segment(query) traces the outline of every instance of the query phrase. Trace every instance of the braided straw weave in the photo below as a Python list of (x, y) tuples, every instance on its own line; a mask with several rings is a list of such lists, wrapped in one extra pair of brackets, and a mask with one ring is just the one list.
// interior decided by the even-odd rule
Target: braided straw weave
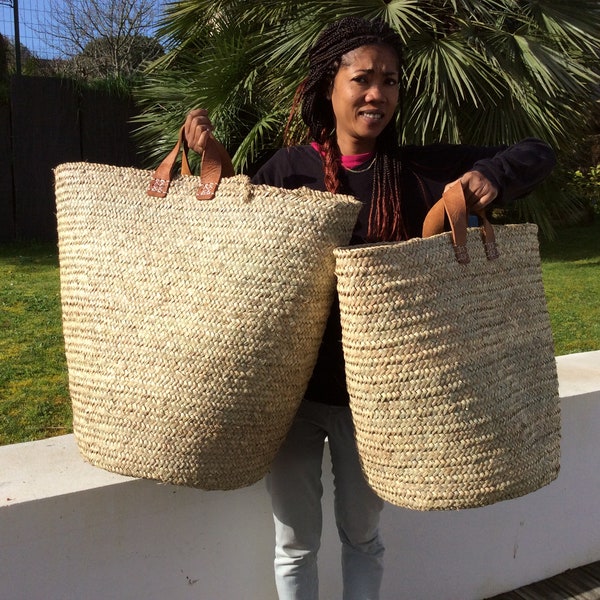
[(193, 176), (173, 180), (167, 198), (151, 198), (145, 192), (152, 173), (134, 169), (82, 163), (61, 164), (55, 171), (63, 319), (75, 435), (82, 455), (96, 466), (118, 473), (206, 489), (231, 489), (253, 484), (265, 474), (295, 414), (314, 365), (335, 286), (333, 248), (348, 242), (360, 205), (350, 197), (303, 190), (289, 191), (251, 184), (245, 175), (222, 179), (214, 201), (199, 202), (194, 196), (200, 178)]
[(382, 498), (396, 505), (419, 510), (455, 509), (481, 506), (527, 494), (551, 482), (559, 474), (560, 420), (557, 377), (552, 338), (542, 282), (536, 225), (503, 225), (495, 228), (500, 258), (487, 261), (478, 228), (467, 230), (467, 246), (471, 263), (457, 264), (448, 233), (403, 242), (339, 249), (335, 251), (348, 388), (362, 466), (369, 483)]

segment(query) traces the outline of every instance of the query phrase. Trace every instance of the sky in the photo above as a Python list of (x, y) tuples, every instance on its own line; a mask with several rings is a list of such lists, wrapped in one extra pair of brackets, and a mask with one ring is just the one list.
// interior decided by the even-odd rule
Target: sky
[[(57, 56), (57, 52), (47, 44), (46, 36), (42, 32), (45, 28), (45, 24), (51, 20), (51, 13), (45, 0), (18, 0), (19, 18), (19, 30), (21, 43), (38, 56), (42, 58), (51, 58)], [(0, 33), (14, 41), (15, 32), (14, 27), (14, 11), (12, 5), (12, 0), (0, 0)]]
[[(47, 37), (48, 25), (53, 17), (47, 0), (18, 0), (20, 42), (40, 58), (54, 58), (60, 56), (60, 52), (52, 47), (52, 41)], [(0, 0), (0, 33), (13, 41), (15, 36), (13, 0)]]

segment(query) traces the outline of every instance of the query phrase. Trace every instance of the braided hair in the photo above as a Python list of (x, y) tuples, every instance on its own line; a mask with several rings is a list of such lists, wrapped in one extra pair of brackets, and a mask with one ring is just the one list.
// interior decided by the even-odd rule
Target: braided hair
[[(386, 45), (394, 50), (400, 63), (402, 55), (402, 39), (384, 20), (367, 20), (356, 17), (347, 17), (328, 25), (319, 36), (309, 53), (309, 73), (297, 88), (288, 123), (288, 129), (300, 105), (302, 120), (308, 128), (309, 136), (321, 146), (323, 153), (325, 184), (327, 190), (334, 193), (341, 192), (340, 172), (341, 168), (341, 153), (334, 134), (335, 119), (331, 101), (326, 97), (341, 63), (342, 56), (353, 50), (365, 45)], [(373, 189), (368, 228), (368, 239), (372, 241), (392, 241), (407, 238), (406, 230), (402, 219), (400, 177), (401, 167), (397, 134), (393, 118), (376, 140)]]

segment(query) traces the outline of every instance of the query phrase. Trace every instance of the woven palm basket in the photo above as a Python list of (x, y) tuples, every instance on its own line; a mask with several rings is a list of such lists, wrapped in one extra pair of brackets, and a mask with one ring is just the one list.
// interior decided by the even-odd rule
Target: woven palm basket
[(335, 287), (333, 248), (349, 240), (360, 205), (350, 197), (303, 190), (289, 191), (251, 184), (245, 175), (222, 179), (213, 201), (197, 201), (198, 176), (179, 177), (172, 181), (166, 198), (152, 198), (145, 193), (152, 174), (144, 170), (71, 162), (55, 169), (63, 322), (75, 434), (81, 454), (93, 465), (122, 474), (206, 489), (232, 489), (252, 484), (263, 477), (284, 438), (311, 375)]
[(478, 229), (467, 230), (468, 265), (456, 262), (449, 233), (404, 242), (339, 249), (335, 251), (348, 387), (362, 467), (369, 483), (382, 498), (398, 506), (421, 510), (455, 509), (477, 507), (527, 494), (551, 482), (559, 474), (560, 424), (558, 385), (552, 338), (542, 282), (536, 226), (527, 224), (495, 227), (499, 257), (495, 260), (487, 260)]

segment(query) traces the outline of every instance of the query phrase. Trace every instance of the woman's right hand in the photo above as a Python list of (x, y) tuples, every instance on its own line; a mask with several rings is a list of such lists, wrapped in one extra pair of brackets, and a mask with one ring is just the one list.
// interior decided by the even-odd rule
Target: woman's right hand
[(209, 137), (213, 137), (211, 133), (213, 128), (210, 120), (208, 116), (208, 111), (204, 109), (196, 109), (189, 112), (186, 118), (184, 126), (184, 132), (189, 148), (200, 154), (204, 152)]
[(208, 115), (208, 111), (204, 109), (196, 109), (189, 112), (184, 123), (184, 134), (189, 148), (202, 155), (204, 153), (209, 138), (216, 148), (221, 158), (221, 173), (222, 177), (229, 177), (234, 175), (234, 171), (230, 156), (225, 148), (212, 134), (213, 127)]

